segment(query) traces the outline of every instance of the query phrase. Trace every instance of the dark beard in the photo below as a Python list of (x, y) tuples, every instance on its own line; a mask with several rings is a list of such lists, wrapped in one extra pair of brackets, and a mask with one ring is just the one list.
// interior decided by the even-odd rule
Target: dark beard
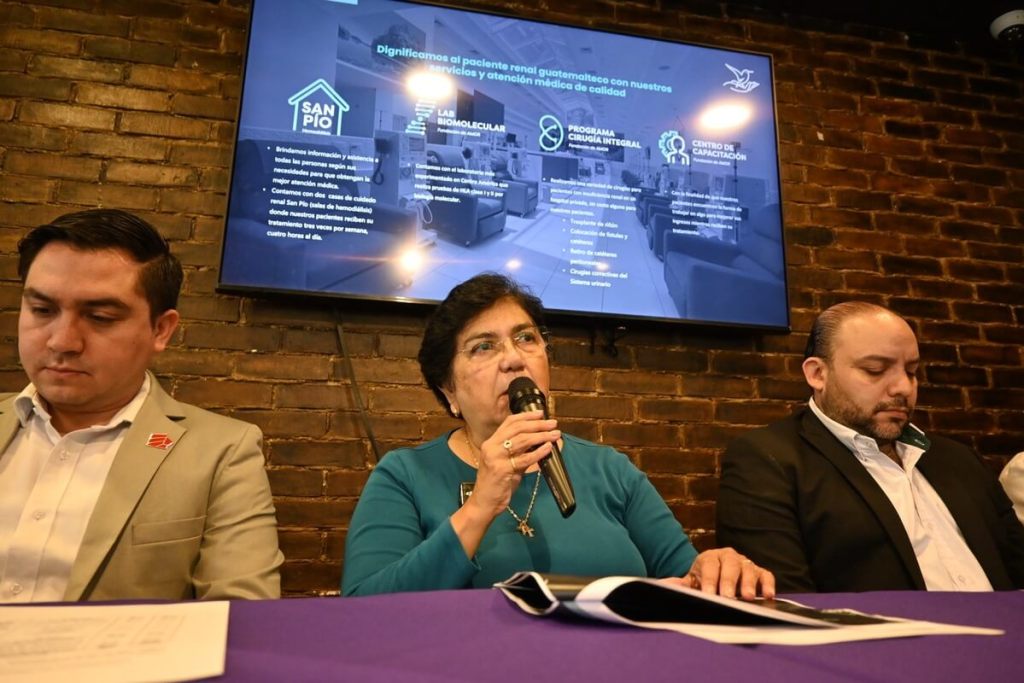
[[(911, 413), (905, 399), (898, 399), (893, 401), (884, 402), (876, 405), (868, 414), (861, 413), (848, 403), (841, 405), (833, 405), (828, 401), (823, 401), (823, 405), (819, 406), (823, 412), (834, 420), (852, 429), (860, 434), (874, 439), (879, 445), (895, 441), (900, 435), (905, 425), (909, 423)], [(900, 407), (908, 411), (906, 420), (903, 424), (887, 422), (879, 424), (873, 420), (874, 415), (881, 411)]]

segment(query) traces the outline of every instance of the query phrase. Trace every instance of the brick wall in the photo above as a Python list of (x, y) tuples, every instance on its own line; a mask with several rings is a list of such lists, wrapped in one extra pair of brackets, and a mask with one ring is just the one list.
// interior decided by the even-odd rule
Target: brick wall
[[(557, 412), (566, 430), (625, 449), (643, 467), (701, 546), (711, 544), (718, 456), (732, 435), (784, 415), (807, 395), (799, 370), (804, 334), (818, 309), (851, 297), (883, 303), (908, 316), (920, 333), (926, 368), (919, 425), (973, 444), (995, 467), (1024, 446), (1024, 108), (1021, 62), (995, 48), (961, 48), (940, 39), (856, 26), (841, 26), (710, 2), (643, 2), (512, 2), (463, 0), (462, 4), (558, 21), (765, 52), (775, 55), (793, 335), (775, 336), (652, 326), (631, 328), (612, 355), (602, 349), (607, 331), (600, 328), (593, 353), (589, 325), (569, 321), (555, 326), (553, 381)], [(65, 0), (0, 2), (0, 386), (21, 389), (15, 339), (20, 290), (15, 273), (15, 244), (26, 229), (69, 210), (99, 206), (131, 209), (153, 221), (172, 242), (186, 269), (180, 333), (155, 369), (177, 397), (262, 426), (285, 554), (284, 587), (289, 594), (328, 591), (337, 587), (346, 525), (372, 460), (335, 335), (336, 311), (322, 301), (269, 301), (214, 293), (248, 4), (242, 0)], [(340, 304), (347, 344), (375, 432), (385, 448), (419, 442), (452, 425), (420, 382), (415, 358), (423, 311)]]

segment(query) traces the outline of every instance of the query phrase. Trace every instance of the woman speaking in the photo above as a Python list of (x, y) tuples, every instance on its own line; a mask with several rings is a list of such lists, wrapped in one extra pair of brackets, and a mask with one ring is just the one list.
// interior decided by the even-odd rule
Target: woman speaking
[[(345, 595), (490, 586), (520, 570), (591, 576), (622, 575), (677, 579), (705, 591), (747, 598), (774, 593), (774, 576), (729, 548), (698, 553), (649, 480), (621, 452), (559, 432), (555, 419), (546, 419), (542, 409), (513, 413), (507, 392), (514, 378), (528, 377), (545, 396), (549, 389), (549, 367), (541, 301), (505, 276), (483, 273), (455, 287), (428, 320), (418, 359), (427, 383), (451, 415), (463, 421), (461, 427), (417, 447), (392, 451), (382, 459), (369, 478), (355, 510), (347, 537), (342, 586)], [(564, 518), (538, 465), (558, 446), (575, 496), (576, 510)]]

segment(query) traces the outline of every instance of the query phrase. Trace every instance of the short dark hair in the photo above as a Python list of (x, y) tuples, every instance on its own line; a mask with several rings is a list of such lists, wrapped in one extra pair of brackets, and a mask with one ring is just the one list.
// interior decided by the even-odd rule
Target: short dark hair
[(872, 303), (860, 301), (850, 301), (834, 305), (819, 314), (815, 320), (809, 333), (803, 359), (814, 357), (820, 357), (827, 362), (831, 362), (835, 344), (835, 337), (841, 324), (846, 320), (855, 316), (873, 313), (893, 313), (884, 307)]
[(94, 209), (62, 215), (50, 223), (33, 228), (18, 244), (19, 257), (18, 274), (24, 284), (32, 263), (45, 246), (54, 242), (63, 243), (81, 251), (97, 251), (107, 249), (118, 249), (128, 253), (137, 263), (142, 264), (138, 286), (150, 305), (151, 321), (168, 310), (176, 308), (183, 277), (182, 268), (177, 258), (171, 253), (167, 242), (150, 223), (134, 215), (117, 209)]
[(441, 388), (449, 386), (452, 378), (452, 368), (456, 353), (456, 338), (470, 321), (500, 301), (510, 299), (521, 306), (539, 328), (544, 331), (544, 310), (541, 300), (509, 277), (489, 271), (473, 277), (454, 287), (428, 320), (418, 355), (421, 371), (428, 385), (444, 408), (452, 415), (451, 408)]

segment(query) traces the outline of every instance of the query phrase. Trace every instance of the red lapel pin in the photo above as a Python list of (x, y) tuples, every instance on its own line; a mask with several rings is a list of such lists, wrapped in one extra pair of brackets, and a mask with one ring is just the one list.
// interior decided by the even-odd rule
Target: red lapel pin
[(174, 440), (164, 433), (151, 433), (148, 438), (146, 445), (152, 447), (163, 450), (167, 450), (174, 442)]

